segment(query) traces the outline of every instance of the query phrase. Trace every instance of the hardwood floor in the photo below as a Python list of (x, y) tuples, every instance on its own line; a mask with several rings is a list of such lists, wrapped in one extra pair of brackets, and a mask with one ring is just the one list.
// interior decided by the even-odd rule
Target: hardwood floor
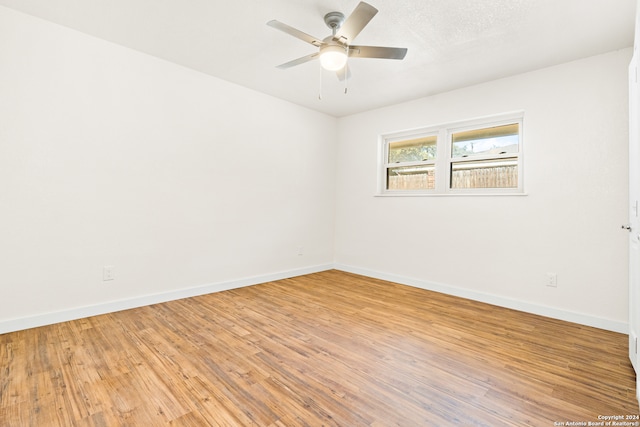
[(638, 416), (634, 374), (627, 357), (627, 336), (336, 271), (321, 273), (23, 331), (0, 335), (0, 426), (18, 426), (410, 426), (484, 425), (491, 426), (551, 426), (569, 422), (598, 422), (598, 416)]

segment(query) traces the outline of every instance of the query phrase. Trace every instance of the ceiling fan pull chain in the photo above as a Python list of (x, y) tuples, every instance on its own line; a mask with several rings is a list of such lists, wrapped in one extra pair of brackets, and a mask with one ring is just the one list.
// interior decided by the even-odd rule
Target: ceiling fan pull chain
[(348, 63), (347, 61), (347, 63), (345, 66), (345, 83), (344, 94), (346, 95), (348, 91), (349, 72)]

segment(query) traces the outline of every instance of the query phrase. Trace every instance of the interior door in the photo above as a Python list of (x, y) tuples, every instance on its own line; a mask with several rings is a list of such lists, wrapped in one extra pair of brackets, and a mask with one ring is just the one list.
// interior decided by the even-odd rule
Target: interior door
[[(639, 117), (640, 93), (638, 86), (638, 64), (639, 60), (637, 52), (638, 47), (636, 43), (633, 57), (629, 67), (629, 194), (629, 224), (622, 226), (629, 231), (629, 340), (629, 356), (635, 370), (639, 372), (638, 352), (639, 348), (638, 338), (640, 334), (640, 209), (640, 121)], [(637, 381), (636, 393), (637, 397), (640, 383), (640, 375), (636, 375)]]

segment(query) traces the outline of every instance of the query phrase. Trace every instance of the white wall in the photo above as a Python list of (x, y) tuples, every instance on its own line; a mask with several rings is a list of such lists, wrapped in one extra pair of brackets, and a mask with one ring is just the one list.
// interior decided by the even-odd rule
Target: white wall
[[(627, 217), (627, 177), (628, 123), (627, 68), (632, 51), (627, 49), (599, 56), (340, 119), (339, 126), (336, 233), (336, 264), (342, 269), (371, 275), (615, 330), (625, 330), (627, 322), (627, 233), (620, 230)], [(378, 134), (507, 112), (524, 110), (524, 179), (526, 196), (376, 197)], [(545, 287), (546, 272), (558, 273), (558, 288)]]
[[(124, 306), (107, 302), (134, 300), (143, 304), (147, 295), (164, 294), (180, 297), (180, 290), (215, 285), (254, 277), (258, 280), (326, 268), (333, 261), (336, 119), (2, 7), (0, 9), (0, 332)], [(102, 282), (102, 266), (115, 265), (116, 281)], [(61, 317), (47, 314), (66, 311)], [(304, 255), (298, 255), (298, 247), (304, 247)]]

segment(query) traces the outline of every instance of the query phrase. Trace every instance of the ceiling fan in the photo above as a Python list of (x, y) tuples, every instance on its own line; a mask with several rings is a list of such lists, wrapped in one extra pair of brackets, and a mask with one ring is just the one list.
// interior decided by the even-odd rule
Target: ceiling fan
[(347, 64), (348, 57), (391, 59), (402, 60), (407, 52), (407, 48), (368, 46), (362, 46), (350, 44), (378, 12), (376, 8), (365, 2), (360, 2), (347, 19), (341, 12), (329, 12), (324, 17), (324, 22), (332, 31), (332, 35), (322, 39), (317, 38), (276, 20), (269, 21), (267, 25), (282, 31), (318, 48), (318, 51), (313, 53), (277, 66), (277, 68), (284, 69), (305, 63), (315, 59), (319, 58), (322, 67), (327, 70), (336, 72), (339, 79), (344, 80), (350, 76)]

